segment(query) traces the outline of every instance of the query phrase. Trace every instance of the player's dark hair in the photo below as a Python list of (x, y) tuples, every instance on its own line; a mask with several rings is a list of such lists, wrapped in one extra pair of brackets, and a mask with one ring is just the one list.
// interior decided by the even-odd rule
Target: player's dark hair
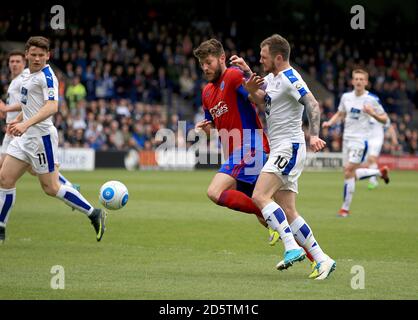
[(261, 42), (260, 47), (261, 48), (268, 46), (270, 54), (274, 59), (278, 54), (282, 56), (284, 61), (289, 61), (290, 54), (290, 50), (291, 51), (289, 42), (283, 37), (277, 34), (274, 34)]
[(26, 52), (30, 47), (34, 46), (45, 50), (49, 52), (50, 50), (50, 42), (47, 38), (40, 36), (32, 36), (34, 37), (30, 37), (26, 43), (25, 48)]
[(196, 48), (193, 52), (194, 55), (197, 59), (202, 60), (206, 58), (210, 55), (212, 55), (219, 58), (221, 55), (225, 53), (222, 44), (218, 40), (214, 39), (210, 39), (201, 43), (198, 48)]
[(12, 56), (20, 56), (24, 59), (22, 60), (25, 60), (25, 53), (23, 51), (19, 50), (14, 50), (10, 52), (9, 51), (8, 58), (8, 62)]

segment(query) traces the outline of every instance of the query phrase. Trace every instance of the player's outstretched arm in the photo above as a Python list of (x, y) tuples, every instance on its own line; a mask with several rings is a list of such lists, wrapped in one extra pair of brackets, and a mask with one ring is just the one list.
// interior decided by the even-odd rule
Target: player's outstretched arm
[(260, 89), (261, 87), (264, 83), (264, 79), (254, 73), (253, 73), (248, 80), (245, 80), (243, 84), (245, 89), (248, 91), (250, 100), (255, 103), (259, 106), (263, 106), (264, 104), (264, 99), (266, 94), (265, 91), (264, 91)]
[(377, 113), (374, 108), (370, 105), (364, 105), (363, 109), (365, 113), (366, 113), (381, 123), (385, 124), (388, 121), (388, 117), (386, 113), (384, 112), (380, 114)]
[(323, 128), (327, 128), (331, 127), (341, 119), (345, 118), (345, 112), (339, 111), (337, 111), (331, 118), (330, 120), (324, 122), (322, 125)]
[(388, 134), (391, 140), (391, 144), (395, 146), (397, 146), (399, 144), (396, 131), (393, 127), (394, 126), (389, 126), (388, 130)]
[(250, 68), (247, 64), (243, 58), (236, 56), (238, 55), (233, 55), (229, 60), (231, 65), (238, 67), (244, 74), (244, 76), (248, 79), (253, 74)]
[(326, 144), (323, 140), (319, 138), (320, 124), (320, 111), (319, 104), (315, 98), (312, 93), (308, 93), (302, 97), (299, 102), (304, 105), (306, 109), (309, 122), (310, 142), (310, 147), (314, 152), (318, 152), (324, 148)]
[(32, 126), (48, 118), (54, 114), (58, 111), (58, 101), (54, 100), (48, 100), (43, 107), (39, 109), (39, 110), (35, 115), (23, 122), (15, 123), (10, 124), (10, 131), (14, 136), (19, 136), (26, 132), (27, 129)]
[(4, 113), (16, 111), (21, 111), (22, 109), (20, 103), (17, 103), (12, 105), (8, 105), (4, 104), (4, 102), (0, 100), (0, 112), (4, 112)]

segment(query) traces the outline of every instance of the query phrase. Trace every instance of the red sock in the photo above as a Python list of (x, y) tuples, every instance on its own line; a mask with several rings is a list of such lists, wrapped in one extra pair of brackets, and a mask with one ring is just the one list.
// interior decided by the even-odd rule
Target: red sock
[(303, 247), (304, 251), (305, 249), (306, 256), (312, 263), (314, 260), (311, 254)]
[(263, 216), (260, 209), (253, 203), (252, 199), (245, 194), (239, 191), (235, 190), (224, 190), (220, 196), (217, 205), (224, 206), (237, 211), (254, 214), (260, 217), (264, 217)]

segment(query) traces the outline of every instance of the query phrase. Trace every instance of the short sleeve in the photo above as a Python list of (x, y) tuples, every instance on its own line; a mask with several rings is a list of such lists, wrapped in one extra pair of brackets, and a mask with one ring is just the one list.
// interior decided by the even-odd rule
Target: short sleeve
[(339, 106), (338, 107), (338, 111), (341, 112), (346, 112), (345, 103), (345, 95), (342, 95), (341, 99), (340, 100)]
[(293, 71), (293, 69), (290, 69), (282, 73), (286, 76), (285, 77), (290, 81), (287, 82), (288, 86), (288, 91), (291, 96), (296, 100), (298, 101), (303, 97), (310, 92), (310, 91), (307, 85), (300, 76), (301, 75), (296, 75)]
[(52, 101), (58, 101), (59, 91), (59, 86), (57, 78), (51, 72), (48, 66), (42, 70), (43, 75), (41, 83), (43, 92), (44, 100), (47, 101), (47, 100)]
[(206, 100), (206, 96), (205, 91), (206, 93), (206, 86), (202, 91), (202, 107), (205, 114), (205, 120), (212, 121), (213, 121), (213, 118), (209, 111), (205, 100)]
[(230, 81), (230, 84), (232, 88), (237, 89), (241, 86), (244, 80), (244, 75), (242, 71), (238, 68), (234, 67), (232, 67), (227, 70), (229, 70), (228, 81)]

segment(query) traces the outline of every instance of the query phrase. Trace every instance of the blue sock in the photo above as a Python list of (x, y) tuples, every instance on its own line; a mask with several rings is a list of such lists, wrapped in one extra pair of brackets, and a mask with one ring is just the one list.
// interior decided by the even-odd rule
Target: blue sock
[(72, 188), (72, 183), (67, 179), (60, 173), (59, 174), (59, 182), (64, 185), (71, 186)]
[(0, 226), (1, 226), (5, 227), (7, 223), (11, 210), (15, 202), (16, 194), (16, 188), (11, 188), (13, 189), (0, 189)]
[(93, 212), (94, 208), (78, 191), (73, 188), (69, 186), (65, 185), (62, 184), (56, 196), (58, 198), (65, 202), (66, 204), (75, 209), (86, 214), (88, 216)]

